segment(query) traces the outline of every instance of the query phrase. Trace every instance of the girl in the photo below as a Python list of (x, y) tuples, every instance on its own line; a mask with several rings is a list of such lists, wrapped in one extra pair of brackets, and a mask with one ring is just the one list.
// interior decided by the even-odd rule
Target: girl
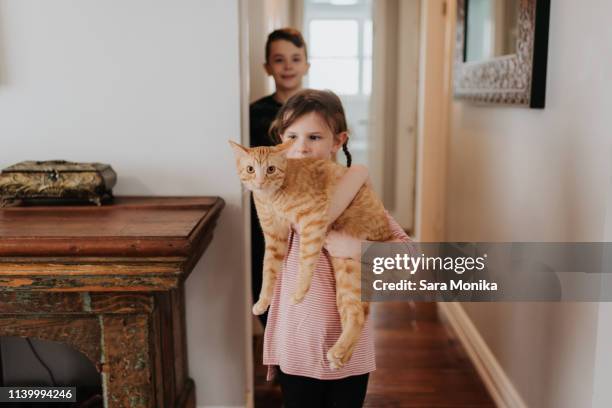
[[(301, 303), (293, 305), (289, 301), (297, 277), (300, 233), (294, 228), (290, 234), (288, 250), (280, 277), (277, 281), (268, 314), (268, 323), (265, 330), (263, 363), (268, 365), (268, 381), (277, 376), (281, 386), (285, 408), (306, 407), (362, 407), (365, 397), (369, 373), (376, 370), (371, 320), (367, 318), (361, 336), (350, 360), (341, 369), (330, 370), (326, 355), (341, 333), (341, 325), (336, 303), (334, 276), (329, 256), (360, 259), (361, 242), (354, 238), (334, 232), (329, 233), (324, 250), (319, 258), (309, 291)], [(310, 157), (335, 160), (338, 150), (343, 149), (350, 167), (351, 157), (347, 147), (348, 132), (344, 112), (339, 98), (329, 91), (303, 90), (291, 97), (281, 109), (269, 132), (280, 142), (289, 139), (296, 139), (286, 156), (290, 158)], [(328, 213), (331, 219), (336, 219), (350, 203), (368, 176), (364, 166), (354, 166), (342, 178), (332, 198)], [(409, 238), (395, 221), (389, 216), (390, 225), (397, 242), (408, 242)]]

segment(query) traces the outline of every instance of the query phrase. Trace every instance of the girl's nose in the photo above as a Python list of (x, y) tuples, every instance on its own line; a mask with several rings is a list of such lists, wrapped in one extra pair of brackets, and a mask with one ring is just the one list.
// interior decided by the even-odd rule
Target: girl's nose
[(305, 141), (300, 141), (298, 145), (297, 143), (297, 147), (296, 145), (298, 151), (300, 152), (304, 151), (308, 149), (307, 143), (303, 142)]

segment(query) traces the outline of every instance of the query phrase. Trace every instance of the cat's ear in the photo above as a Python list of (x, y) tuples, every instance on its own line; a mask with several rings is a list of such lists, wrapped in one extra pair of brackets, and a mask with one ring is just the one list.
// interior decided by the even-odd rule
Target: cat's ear
[(229, 143), (232, 148), (234, 152), (235, 157), (238, 161), (241, 157), (245, 157), (248, 156), (248, 149), (245, 147), (241, 145), (230, 140)]
[(274, 147), (274, 151), (283, 155), (286, 155), (289, 149), (293, 144), (295, 141), (295, 139), (286, 139), (284, 142)]

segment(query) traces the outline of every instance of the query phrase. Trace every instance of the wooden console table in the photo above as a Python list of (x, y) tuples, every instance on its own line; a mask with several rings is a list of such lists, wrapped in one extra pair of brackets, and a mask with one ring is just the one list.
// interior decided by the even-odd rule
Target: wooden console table
[(0, 336), (30, 337), (69, 344), (89, 358), (100, 372), (106, 407), (195, 407), (195, 390), (193, 380), (189, 379), (186, 345), (184, 282), (212, 239), (214, 227), (225, 202), (218, 197), (117, 197), (114, 203), (106, 206), (27, 206), (0, 209)]

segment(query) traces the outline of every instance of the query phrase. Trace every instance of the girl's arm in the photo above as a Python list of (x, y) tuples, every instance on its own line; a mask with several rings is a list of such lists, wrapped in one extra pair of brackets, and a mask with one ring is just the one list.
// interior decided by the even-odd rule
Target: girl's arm
[(334, 222), (350, 204), (362, 186), (368, 181), (369, 177), (368, 169), (365, 166), (356, 164), (350, 167), (346, 173), (341, 177), (331, 198), (327, 213), (330, 223)]
[[(355, 260), (359, 260), (361, 255), (361, 240), (333, 230), (328, 233), (325, 244), (325, 247), (332, 256), (340, 258), (350, 258)], [(387, 212), (387, 216), (389, 220), (389, 224), (393, 237), (393, 238), (385, 242), (400, 242), (409, 243), (413, 242), (410, 237), (406, 234), (402, 228)], [(408, 251), (413, 255), (414, 249), (410, 246), (408, 246)]]
[(406, 234), (404, 230), (394, 218), (390, 216), (390, 214), (385, 210), (389, 223), (390, 228), (394, 238), (385, 242), (403, 242), (408, 243), (413, 242), (411, 238)]
[[(341, 177), (332, 196), (327, 212), (328, 219), (330, 224), (334, 222), (350, 204), (362, 186), (367, 182), (369, 183), (369, 174), (367, 166), (357, 164), (350, 167), (346, 173)], [(299, 226), (292, 224), (292, 228), (300, 234)]]

